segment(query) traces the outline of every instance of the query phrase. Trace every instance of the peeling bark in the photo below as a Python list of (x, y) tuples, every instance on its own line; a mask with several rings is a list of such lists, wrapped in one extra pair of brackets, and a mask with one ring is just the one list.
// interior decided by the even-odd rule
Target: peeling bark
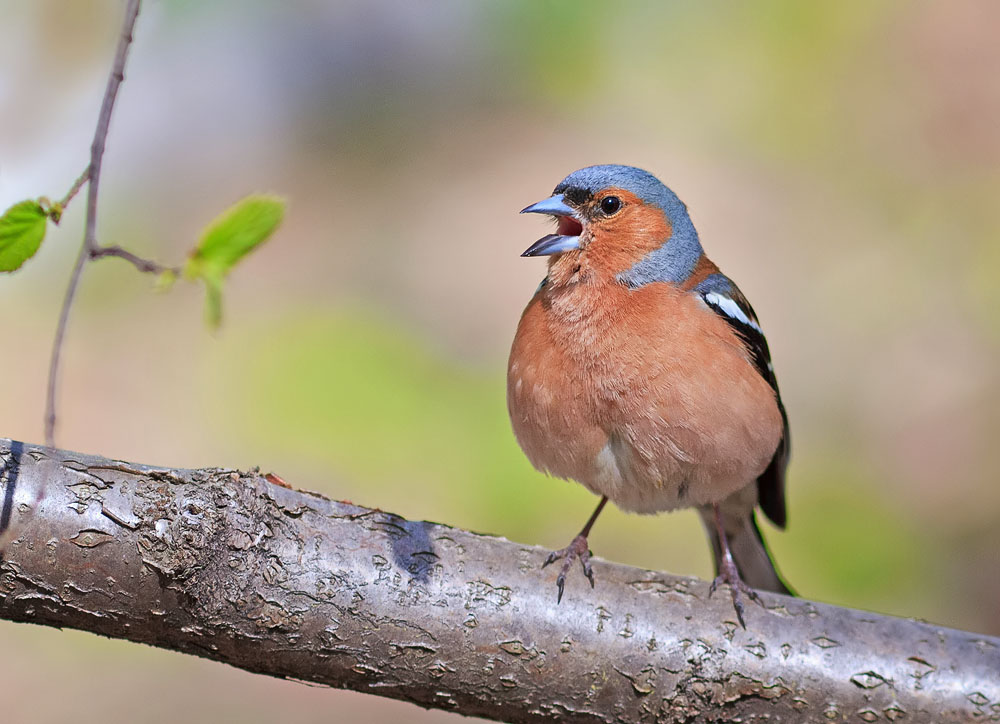
[(335, 501), (268, 483), (260, 474), (217, 469), (183, 470), (157, 468), (0, 440), (0, 542), (0, 617), (14, 621), (69, 627), (190, 653), (252, 671), (392, 697), (426, 706), (512, 722), (556, 721), (623, 722), (983, 721), (1000, 719), (1000, 639), (765, 593), (766, 609), (750, 606), (747, 631), (738, 628), (728, 595), (707, 599), (707, 583), (596, 560), (597, 589), (578, 587), (557, 607), (551, 577), (539, 570), (545, 550)]

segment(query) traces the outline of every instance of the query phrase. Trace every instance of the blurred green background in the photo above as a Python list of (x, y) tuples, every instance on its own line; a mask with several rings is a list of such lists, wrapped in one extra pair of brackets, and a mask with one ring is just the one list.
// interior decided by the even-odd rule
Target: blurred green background
[[(785, 575), (803, 596), (1000, 635), (1000, 489), (993, 455), (1000, 426), (1000, 4), (968, 0), (722, 3), (463, 2), (267, 2), (164, 0), (145, 3), (105, 159), (100, 239), (167, 262), (180, 262), (205, 222), (245, 193), (272, 190), (290, 199), (289, 215), (275, 238), (237, 269), (229, 283), (224, 328), (213, 337), (202, 326), (200, 290), (181, 284), (164, 296), (126, 265), (111, 259), (87, 269), (66, 344), (58, 443), (63, 447), (155, 464), (260, 466), (299, 486), (414, 518), (439, 521), (553, 548), (575, 535), (596, 501), (581, 488), (534, 473), (511, 437), (503, 396), (506, 355), (520, 311), (544, 273), (542, 262), (517, 256), (544, 228), (516, 210), (543, 197), (568, 172), (590, 163), (627, 162), (655, 172), (687, 202), (708, 252), (750, 297), (768, 334), (793, 430), (789, 531), (764, 530)], [(200, 660), (85, 635), (0, 622), (0, 687), (9, 721), (175, 722), (179, 695), (191, 721), (457, 721), (457, 717), (376, 698), (266, 679)], [(124, 4), (118, 0), (0, 2), (0, 207), (35, 195), (61, 196), (84, 166)], [(48, 352), (63, 290), (81, 235), (84, 203), (78, 200), (32, 262), (0, 282), (5, 339), (0, 435), (39, 443)], [(703, 577), (710, 573), (709, 551), (694, 513), (637, 517), (607, 512), (590, 539), (601, 558)], [(567, 595), (587, 595), (575, 578)]]

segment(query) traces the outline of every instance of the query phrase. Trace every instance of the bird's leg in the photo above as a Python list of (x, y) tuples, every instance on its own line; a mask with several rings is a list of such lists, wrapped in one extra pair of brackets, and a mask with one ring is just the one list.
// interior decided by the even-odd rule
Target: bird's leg
[(726, 533), (723, 524), (720, 508), (717, 504), (713, 506), (715, 522), (721, 550), (718, 574), (711, 584), (709, 591), (709, 598), (714, 593), (719, 583), (724, 583), (729, 586), (734, 607), (740, 625), (746, 630), (743, 614), (744, 610), (741, 594), (745, 594), (749, 599), (764, 605), (756, 591), (743, 581), (731, 553)]
[(590, 553), (587, 539), (591, 529), (608, 500), (607, 496), (603, 496), (601, 500), (580, 533), (571, 542), (568, 546), (560, 550), (552, 551), (543, 564), (543, 568), (560, 559), (565, 559), (556, 581), (558, 589), (557, 603), (561, 601), (563, 595), (566, 575), (576, 557), (580, 560), (585, 575), (589, 580), (593, 589), (594, 585), (594, 577), (590, 562)]

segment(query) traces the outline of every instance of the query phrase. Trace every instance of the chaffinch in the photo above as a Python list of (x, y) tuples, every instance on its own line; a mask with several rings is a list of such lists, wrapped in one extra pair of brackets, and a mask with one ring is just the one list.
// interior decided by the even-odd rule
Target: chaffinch
[(587, 536), (608, 499), (627, 512), (654, 513), (686, 507), (698, 508), (711, 541), (717, 575), (710, 590), (728, 583), (738, 619), (744, 624), (741, 593), (759, 601), (754, 589), (790, 593), (772, 563), (754, 518), (757, 505), (778, 527), (785, 527), (784, 481), (789, 452), (789, 431), (767, 344), (753, 309), (738, 288), (704, 253), (684, 203), (652, 174), (630, 166), (600, 165), (577, 170), (557, 185), (552, 196), (521, 211), (553, 216), (558, 229), (530, 246), (522, 256), (549, 256), (548, 272), (520, 319), (509, 358), (507, 388), (508, 407), (516, 438), (532, 464), (540, 471), (579, 482), (601, 498), (596, 510), (570, 545), (551, 554), (542, 566), (564, 558), (557, 582), (560, 601), (567, 572), (576, 558), (594, 586)]

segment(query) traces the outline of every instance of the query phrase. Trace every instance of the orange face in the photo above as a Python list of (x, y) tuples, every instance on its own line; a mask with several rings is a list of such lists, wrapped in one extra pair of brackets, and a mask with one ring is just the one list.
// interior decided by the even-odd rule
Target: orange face
[(580, 234), (580, 248), (551, 258), (549, 278), (552, 283), (567, 283), (581, 277), (604, 280), (611, 279), (630, 268), (650, 252), (660, 247), (670, 238), (672, 231), (669, 221), (660, 209), (644, 202), (632, 193), (622, 188), (613, 187), (602, 190), (575, 206), (582, 224), (571, 217), (560, 217), (559, 234)]

